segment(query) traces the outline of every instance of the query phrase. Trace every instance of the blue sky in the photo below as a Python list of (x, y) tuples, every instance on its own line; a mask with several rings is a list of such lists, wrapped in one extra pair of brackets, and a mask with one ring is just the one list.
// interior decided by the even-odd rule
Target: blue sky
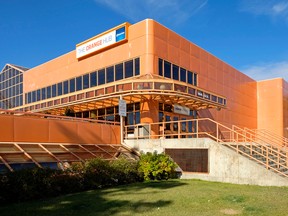
[(3, 68), (6, 62), (31, 68), (64, 54), (74, 49), (76, 44), (113, 27), (127, 21), (133, 24), (146, 18), (152, 18), (208, 51), (237, 69), (258, 80), (280, 77), (284, 77), (288, 82), (288, 0), (0, 0), (0, 68)]

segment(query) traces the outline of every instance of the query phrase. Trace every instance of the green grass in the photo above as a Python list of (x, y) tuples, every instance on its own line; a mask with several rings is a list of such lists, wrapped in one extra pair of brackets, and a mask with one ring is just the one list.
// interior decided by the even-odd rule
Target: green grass
[(195, 180), (169, 180), (171, 181), (139, 183), (107, 189), (102, 189), (63, 196), (51, 199), (28, 202), (4, 206), (0, 207), (0, 216), (13, 215), (18, 215), (22, 216), (29, 215), (42, 215), (40, 216), (51, 215), (55, 216), (62, 215), (95, 215), (108, 216), (129, 215), (178, 216), (191, 215), (195, 216), (199, 215), (203, 216), (208, 215), (216, 216), (221, 215), (230, 215), (281, 216), (288, 215), (288, 187), (266, 187), (228, 184)]

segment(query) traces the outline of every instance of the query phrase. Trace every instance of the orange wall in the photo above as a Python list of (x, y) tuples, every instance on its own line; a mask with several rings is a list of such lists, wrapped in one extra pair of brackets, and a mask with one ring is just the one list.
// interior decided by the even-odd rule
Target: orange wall
[[(141, 74), (150, 73), (153, 68), (153, 62), (151, 62), (151, 57), (152, 53), (151, 46), (149, 46), (152, 36), (148, 36), (150, 35), (151, 28), (146, 20), (145, 20), (135, 25), (131, 25), (128, 30), (128, 42), (107, 50), (83, 59), (78, 61), (76, 58), (76, 54), (75, 50), (61, 56), (43, 64), (31, 69), (24, 73), (24, 93), (37, 89), (84, 74), (130, 59), (137, 57), (141, 57), (140, 66)], [(146, 36), (146, 30), (148, 33)]]
[[(162, 58), (192, 71), (198, 73), (198, 83), (199, 87), (204, 89), (227, 97), (227, 109), (219, 111), (213, 110), (206, 110), (199, 113), (201, 117), (208, 117), (216, 120), (229, 126), (233, 124), (244, 127), (255, 128), (257, 127), (257, 99), (256, 97), (257, 85), (255, 81), (199, 47), (165, 27), (154, 21), (154, 48), (155, 52), (154, 61), (158, 63), (158, 58)], [(158, 71), (156, 63), (154, 70)]]
[(0, 115), (0, 142), (23, 142), (64, 143), (96, 144), (120, 144), (120, 126), (101, 124), (92, 123), (84, 122), (79, 122), (67, 120), (61, 120), (41, 118), (29, 117), (18, 116), (10, 115)]
[[(279, 131), (288, 126), (287, 117), (288, 113), (287, 109), (288, 103), (287, 83), (284, 84), (284, 97), (284, 103), (278, 102), (278, 97), (272, 98), (276, 101), (270, 109), (266, 104), (271, 99), (271, 95), (263, 90), (261, 82), (258, 83), (244, 74), (240, 72), (206, 51), (153, 20), (147, 19), (130, 26), (128, 32), (128, 42), (78, 61), (74, 50), (71, 52), (43, 64), (24, 73), (24, 93), (37, 89), (62, 81), (124, 61), (140, 56), (140, 74), (158, 74), (158, 57), (188, 69), (194, 72), (198, 73), (198, 81), (199, 87), (223, 96), (227, 98), (227, 109), (223, 109), (219, 111), (213, 110), (204, 110), (199, 112), (200, 117), (208, 117), (230, 126), (234, 124), (241, 127), (257, 128), (257, 123), (259, 128), (266, 126), (270, 120), (274, 121), (273, 125), (274, 131)], [(269, 109), (281, 110), (275, 119)], [(159, 116), (149, 116), (153, 119), (157, 119)], [(258, 89), (258, 98), (261, 96), (257, 103), (257, 87)]]
[[(287, 107), (287, 92), (288, 90), (286, 82), (286, 89), (287, 90), (283, 91), (284, 83), (283, 79), (279, 78), (276, 79), (260, 81), (257, 83), (258, 91), (258, 96), (257, 94), (258, 102), (258, 129), (266, 129), (276, 133), (279, 135), (283, 135), (283, 129), (284, 127), (283, 122), (284, 116), (283, 109), (285, 105)], [(284, 96), (283, 93), (286, 92), (286, 102), (284, 105), (283, 100)], [(286, 108), (285, 114), (287, 119), (287, 110)], [(287, 120), (285, 120), (286, 124), (287, 126)]]

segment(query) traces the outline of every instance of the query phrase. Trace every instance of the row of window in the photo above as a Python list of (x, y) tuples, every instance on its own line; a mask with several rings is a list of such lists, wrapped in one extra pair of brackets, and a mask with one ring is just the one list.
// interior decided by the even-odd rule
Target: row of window
[(3, 109), (10, 109), (15, 107), (22, 106), (23, 104), (23, 99), (22, 95), (18, 96), (12, 98), (0, 100), (0, 107)]
[(17, 85), (12, 86), (9, 88), (2, 90), (0, 87), (0, 94), (3, 98), (3, 99), (5, 98), (6, 99), (14, 96), (19, 95), (23, 93), (23, 85), (22, 83)]
[(11, 86), (16, 85), (23, 82), (23, 75), (21, 74), (19, 75), (17, 75), (13, 77), (11, 77), (8, 79), (6, 79), (1, 82), (0, 83), (0, 89), (2, 90), (6, 88), (9, 88)]
[[(119, 110), (119, 106), (114, 106), (112, 107), (103, 108), (99, 109), (91, 110), (80, 112), (76, 112), (74, 116), (76, 117), (83, 118), (88, 118), (101, 120), (112, 121), (120, 122)], [(140, 103), (130, 103), (132, 104), (127, 104), (127, 118), (125, 118), (125, 125), (132, 125), (140, 123)]]
[(26, 104), (27, 104), (55, 97), (89, 88), (120, 80), (131, 77), (136, 76), (140, 74), (140, 58), (135, 59), (124, 62), (108, 67), (99, 70), (94, 72), (90, 73), (68, 80), (49, 86), (30, 92), (25, 94), (26, 100)]
[(10, 78), (15, 76), (18, 75), (22, 74), (23, 73), (15, 69), (8, 66), (7, 65), (5, 69), (7, 69), (1, 73), (0, 74), (0, 82), (6, 81), (7, 79), (11, 79)]
[(197, 80), (197, 74), (185, 69), (185, 68), (179, 66), (171, 63), (165, 60), (159, 58), (158, 61), (158, 69), (159, 75), (164, 77), (180, 81), (196, 86), (198, 85)]
[(22, 97), (23, 91), (23, 73), (9, 66), (6, 66), (2, 73), (0, 73), (0, 108), (4, 109), (8, 109), (23, 105), (23, 95)]

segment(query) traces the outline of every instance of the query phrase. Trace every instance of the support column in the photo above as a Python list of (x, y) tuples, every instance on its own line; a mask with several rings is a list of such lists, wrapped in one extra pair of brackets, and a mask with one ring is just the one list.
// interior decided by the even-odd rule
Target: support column
[[(159, 102), (151, 99), (147, 99), (143, 101), (142, 100), (140, 109), (141, 115), (141, 123), (152, 123), (159, 122), (158, 115), (158, 110)], [(151, 125), (151, 135), (153, 138), (153, 135), (158, 135), (159, 133), (159, 125)]]

